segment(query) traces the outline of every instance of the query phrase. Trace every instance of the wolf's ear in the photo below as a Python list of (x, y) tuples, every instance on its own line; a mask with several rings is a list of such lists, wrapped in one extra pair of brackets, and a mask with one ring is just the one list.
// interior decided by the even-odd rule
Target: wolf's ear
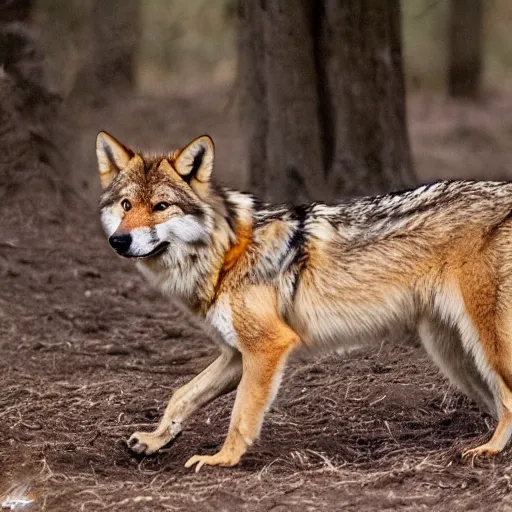
[(210, 181), (211, 175), (213, 170), (214, 156), (214, 144), (212, 140), (209, 136), (205, 135), (195, 139), (184, 148), (180, 152), (174, 163), (174, 167), (184, 180), (188, 183), (195, 179), (202, 183), (206, 183)]
[(120, 171), (126, 168), (130, 160), (135, 154), (106, 132), (102, 131), (98, 133), (96, 140), (96, 151), (101, 184), (103, 189), (107, 188)]

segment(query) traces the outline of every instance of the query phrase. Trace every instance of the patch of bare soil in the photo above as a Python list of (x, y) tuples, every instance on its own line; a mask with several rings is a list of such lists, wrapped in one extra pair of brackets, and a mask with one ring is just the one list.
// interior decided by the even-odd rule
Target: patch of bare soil
[[(155, 457), (139, 458), (129, 451), (124, 442), (135, 429), (151, 429), (161, 415), (171, 393), (215, 358), (216, 345), (197, 319), (151, 292), (130, 264), (113, 255), (100, 231), (96, 211), (77, 198), (69, 207), (70, 215), (29, 215), (32, 203), (5, 201), (0, 204), (0, 473), (0, 497), (19, 485), (29, 484), (33, 510), (62, 511), (273, 510), (400, 511), (512, 510), (510, 451), (491, 460), (460, 461), (459, 450), (486, 437), (494, 422), (448, 385), (421, 349), (413, 343), (384, 343), (381, 347), (344, 356), (331, 356), (308, 362), (294, 361), (289, 367), (276, 403), (267, 416), (260, 440), (235, 469), (203, 468), (197, 475), (182, 466), (194, 453), (212, 453), (219, 448), (227, 431), (233, 395), (220, 399), (195, 416), (177, 441)], [(177, 135), (185, 120), (165, 125), (160, 101), (140, 100), (138, 108), (147, 110), (147, 126), (139, 115), (136, 127), (118, 126), (135, 142), (137, 127), (149, 140), (148, 127), (156, 125), (162, 142), (164, 131)], [(197, 106), (184, 100), (174, 106), (174, 117), (178, 111), (203, 132), (201, 119), (216, 120), (226, 142), (232, 124), (222, 127), (223, 111), (198, 112)], [(85, 138), (107, 120), (116, 128), (111, 115), (122, 110), (119, 106), (88, 120)], [(232, 151), (235, 156), (241, 153), (236, 131)], [(130, 116), (125, 110), (118, 117), (124, 124)]]

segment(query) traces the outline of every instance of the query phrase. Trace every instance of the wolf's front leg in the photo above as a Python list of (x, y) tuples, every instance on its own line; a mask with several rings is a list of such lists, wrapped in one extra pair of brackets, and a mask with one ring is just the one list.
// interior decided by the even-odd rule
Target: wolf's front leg
[(242, 373), (242, 360), (240, 352), (228, 346), (221, 346), (222, 354), (201, 373), (174, 393), (157, 428), (152, 432), (148, 433), (142, 432), (136, 432), (128, 439), (128, 446), (134, 451), (140, 454), (151, 455), (171, 441), (182, 431), (183, 422), (194, 412), (218, 397), (235, 389), (240, 381)]
[(276, 309), (269, 310), (268, 306), (272, 304), (272, 297), (264, 298), (260, 297), (249, 298), (244, 304), (258, 304), (255, 298), (266, 299), (266, 302), (260, 302), (260, 312), (251, 319), (251, 306), (244, 310), (244, 320), (237, 327), (243, 362), (243, 373), (237, 392), (228, 434), (221, 450), (213, 456), (195, 455), (186, 462), (187, 469), (197, 463), (196, 472), (204, 465), (233, 466), (237, 464), (243, 455), (259, 435), (265, 412), (270, 406), (278, 390), (287, 355), (298, 341), (298, 336), (278, 318)]
[(248, 448), (258, 436), (260, 431), (266, 409), (270, 406), (273, 397), (277, 391), (284, 361), (285, 355), (284, 351), (267, 357), (262, 354), (243, 354), (243, 375), (237, 393), (230, 424), (229, 432), (221, 450), (213, 456), (194, 456), (187, 461), (185, 466), (190, 467), (197, 463), (196, 471), (199, 471), (203, 464), (211, 465), (230, 466), (236, 465)]

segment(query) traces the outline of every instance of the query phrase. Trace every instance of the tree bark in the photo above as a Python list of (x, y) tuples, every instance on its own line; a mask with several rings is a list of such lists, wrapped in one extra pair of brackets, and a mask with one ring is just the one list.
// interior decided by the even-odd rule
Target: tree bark
[(238, 45), (238, 53), (239, 57), (238, 72), (240, 82), (244, 84), (240, 98), (241, 123), (247, 138), (248, 160), (248, 164), (251, 171), (249, 177), (251, 190), (263, 197), (268, 187), (266, 170), (267, 166), (266, 147), (266, 135), (268, 127), (268, 120), (267, 111), (264, 107), (266, 100), (266, 88), (265, 84), (263, 28), (261, 12), (258, 5), (254, 2), (242, 2), (238, 6), (238, 12), (240, 27)]
[(328, 0), (326, 20), (331, 38), (330, 58), (327, 63), (329, 86), (332, 108), (335, 113), (334, 143), (331, 169), (327, 169), (331, 186), (337, 192), (350, 195), (383, 193), (389, 190), (413, 186), (416, 181), (412, 166), (406, 122), (405, 88), (402, 65), (399, 0)]
[(313, 49), (314, 44), (309, 22), (313, 12), (309, 1), (267, 0), (266, 8), (262, 9), (265, 58), (266, 105), (268, 114), (268, 129), (266, 141), (266, 154), (269, 167), (267, 179), (267, 195), (270, 200), (284, 199), (288, 201), (301, 201), (313, 198), (319, 189), (315, 174), (323, 168), (318, 110), (317, 82)]
[[(256, 192), (270, 200), (300, 201), (309, 199), (317, 194), (319, 188), (314, 173), (322, 170), (322, 158), (319, 122), (317, 114), (318, 104), (312, 34), (309, 29), (308, 19), (311, 15), (311, 6), (305, 1), (270, 0), (266, 1), (242, 1), (240, 7), (241, 30), (240, 45), (240, 78), (243, 85), (242, 120), (248, 139), (248, 146), (250, 173), (250, 185)], [(309, 173), (300, 171), (308, 169)]]
[(475, 98), (479, 95), (481, 82), (482, 68), (482, 39), (483, 17), (483, 0), (451, 0), (450, 27), (449, 82), (448, 86), (450, 96), (457, 98)]
[(345, 195), (374, 194), (411, 186), (415, 184), (406, 126), (405, 94), (401, 52), (399, 0), (298, 0), (294, 2), (283, 0), (240, 0), (240, 80), (243, 92), (243, 123), (248, 145), (250, 185), (265, 198), (297, 203), (320, 198), (330, 200)]
[(96, 103), (103, 103), (113, 94), (122, 95), (133, 90), (136, 77), (136, 49), (141, 36), (140, 0), (92, 0), (90, 6), (89, 17), (84, 37), (87, 50), (83, 56), (83, 63), (77, 75), (72, 94), (74, 98), (90, 100)]

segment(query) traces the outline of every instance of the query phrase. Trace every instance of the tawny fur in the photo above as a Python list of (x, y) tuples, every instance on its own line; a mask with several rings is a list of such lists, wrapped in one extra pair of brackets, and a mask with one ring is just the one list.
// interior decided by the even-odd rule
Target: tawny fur
[(428, 353), (455, 385), (500, 420), (491, 441), (466, 453), (470, 455), (501, 452), (512, 432), (512, 184), (492, 182), (443, 181), (378, 197), (356, 199), (332, 206), (319, 203), (296, 207), (262, 204), (249, 194), (218, 187), (210, 180), (213, 166), (213, 144), (208, 137), (199, 137), (183, 149), (156, 158), (133, 152), (102, 131), (97, 140), (98, 159), (104, 192), (101, 202), (102, 221), (109, 238), (130, 235), (130, 246), (122, 255), (136, 257), (139, 270), (163, 293), (177, 297), (217, 328), (225, 342), (221, 356), (201, 374), (174, 394), (158, 427), (153, 433), (135, 433), (129, 440), (130, 447), (140, 453), (152, 454), (175, 437), (190, 414), (216, 397), (238, 387), (230, 428), (225, 444), (215, 456), (193, 456), (186, 464), (235, 465), (259, 434), (265, 411), (276, 395), (287, 356), (296, 349), (344, 349), (378, 342), (386, 334), (416, 327)]

